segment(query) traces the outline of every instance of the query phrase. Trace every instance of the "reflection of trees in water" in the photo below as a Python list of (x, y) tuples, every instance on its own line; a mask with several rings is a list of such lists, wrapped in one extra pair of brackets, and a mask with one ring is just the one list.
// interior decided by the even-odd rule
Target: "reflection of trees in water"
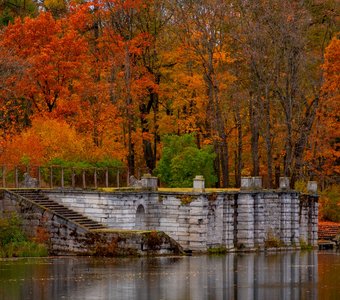
[(318, 259), (317, 252), (292, 252), (279, 254), (260, 253), (240, 254), (231, 254), (223, 256), (206, 256), (114, 259), (98, 258), (60, 258), (28, 261), (22, 260), (13, 262), (0, 269), (0, 299), (59, 299), (63, 297), (69, 299), (199, 299), (299, 299), (308, 292), (308, 299), (317, 299), (318, 265)]

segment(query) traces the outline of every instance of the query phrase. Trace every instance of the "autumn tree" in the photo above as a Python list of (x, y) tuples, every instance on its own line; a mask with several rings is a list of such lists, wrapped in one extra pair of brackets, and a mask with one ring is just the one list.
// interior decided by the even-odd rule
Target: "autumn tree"
[(17, 95), (23, 97), (32, 103), (32, 106), (39, 112), (51, 112), (57, 107), (59, 100), (72, 100), (82, 76), (85, 74), (84, 63), (86, 60), (86, 54), (87, 46), (84, 40), (75, 31), (60, 20), (54, 20), (50, 13), (41, 13), (36, 19), (26, 18), (22, 21), (18, 18), (13, 25), (9, 25), (2, 35), (2, 40), (1, 45), (7, 49), (11, 49), (15, 55), (27, 62), (28, 66), (24, 76), (16, 82), (16, 89)]
[(11, 50), (0, 46), (1, 57), (0, 55), (0, 136), (3, 141), (8, 139), (28, 126), (30, 123), (29, 119), (32, 113), (30, 103), (17, 95), (15, 87), (16, 80), (24, 75), (27, 65), (25, 61), (15, 56)]
[(169, 22), (172, 17), (171, 11), (169, 9), (167, 1), (159, 0), (145, 0), (137, 16), (136, 27), (141, 34), (146, 34), (149, 38), (149, 42), (143, 50), (139, 64), (149, 72), (154, 84), (147, 89), (147, 97), (139, 104), (140, 119), (143, 141), (143, 147), (144, 157), (147, 168), (151, 171), (156, 167), (157, 153), (157, 146), (160, 140), (159, 131), (159, 105), (160, 97), (159, 93), (160, 85), (163, 76), (162, 69), (170, 66), (162, 58), (162, 51), (169, 51), (164, 46), (168, 44), (165, 42), (166, 36), (165, 30), (169, 30)]
[(11, 22), (13, 22), (16, 17), (18, 17), (33, 16), (37, 11), (37, 4), (35, 1), (27, 0), (1, 0), (0, 3), (0, 29), (2, 26), (6, 26)]
[(194, 55), (199, 59), (206, 89), (206, 124), (209, 135), (214, 145), (214, 149), (216, 154), (215, 169), (218, 176), (218, 185), (225, 186), (229, 186), (229, 158), (228, 143), (226, 131), (226, 114), (227, 108), (224, 101), (223, 92), (228, 84), (234, 79), (230, 76), (226, 67), (230, 61), (230, 54), (228, 50), (228, 36), (226, 22), (228, 16), (229, 4), (225, 1), (220, 0), (212, 1), (203, 1), (175, 1), (175, 8), (179, 31), (182, 35), (184, 46), (191, 50)]
[(340, 68), (340, 40), (335, 36), (325, 51), (325, 61), (323, 65), (324, 76), (324, 80), (322, 88), (322, 95), (320, 99), (320, 104), (317, 113), (315, 125), (313, 126), (312, 140), (309, 144), (309, 150), (307, 154), (307, 160), (309, 163), (309, 169), (312, 175), (321, 177), (323, 184), (325, 179), (329, 182), (335, 182), (336, 176), (339, 176), (340, 170), (339, 164), (340, 150), (339, 140), (340, 134), (339, 124), (340, 114), (340, 99), (339, 90), (340, 82), (339, 78)]
[[(264, 140), (268, 185), (272, 186), (273, 170), (273, 158), (280, 160), (283, 167), (283, 175), (292, 177), (293, 185), (297, 178), (301, 177), (304, 164), (304, 155), (309, 139), (320, 97), (321, 75), (317, 68), (320, 63), (315, 53), (316, 45), (310, 46), (308, 35), (315, 20), (311, 17), (309, 3), (273, 1), (250, 2), (237, 1), (235, 7), (239, 13), (235, 17), (235, 22), (240, 22), (239, 28), (239, 34), (236, 39), (242, 54), (242, 58), (247, 62), (248, 68), (244, 70), (248, 76), (246, 88), (249, 92), (249, 107), (253, 168), (253, 174), (257, 176), (260, 172), (260, 152), (262, 147), (258, 144), (261, 136)], [(279, 144), (283, 139), (284, 147)]]

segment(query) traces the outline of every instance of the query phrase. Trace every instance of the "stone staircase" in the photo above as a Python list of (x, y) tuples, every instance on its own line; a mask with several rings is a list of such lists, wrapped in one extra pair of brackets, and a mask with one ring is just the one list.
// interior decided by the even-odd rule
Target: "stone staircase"
[(60, 204), (52, 200), (44, 194), (41, 190), (36, 190), (30, 189), (28, 190), (10, 190), (14, 193), (33, 202), (46, 209), (47, 209), (60, 216), (83, 227), (88, 230), (92, 230), (101, 229), (108, 228), (100, 223), (90, 219), (87, 217), (66, 207), (66, 206)]
[(319, 240), (331, 240), (335, 238), (336, 236), (336, 235), (340, 234), (340, 223), (324, 222), (319, 222), (318, 227), (318, 236)]

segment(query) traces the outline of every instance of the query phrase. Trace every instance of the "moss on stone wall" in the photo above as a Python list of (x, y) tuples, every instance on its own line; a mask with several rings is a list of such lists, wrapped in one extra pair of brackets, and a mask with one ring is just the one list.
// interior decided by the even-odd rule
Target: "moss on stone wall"
[(45, 244), (38, 241), (30, 240), (27, 236), (22, 230), (22, 221), (19, 216), (14, 213), (0, 217), (0, 257), (38, 257), (47, 256), (48, 254), (47, 246)]

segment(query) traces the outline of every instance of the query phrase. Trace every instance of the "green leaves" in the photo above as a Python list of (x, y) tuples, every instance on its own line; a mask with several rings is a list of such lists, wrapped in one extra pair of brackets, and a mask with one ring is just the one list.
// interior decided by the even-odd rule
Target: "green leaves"
[(209, 146), (199, 150), (195, 143), (195, 139), (193, 135), (186, 134), (182, 136), (166, 136), (163, 141), (164, 145), (162, 157), (155, 171), (159, 177), (161, 181), (168, 185), (170, 187), (191, 187), (193, 183), (193, 178), (197, 175), (203, 175), (206, 181), (206, 186), (211, 186), (215, 183), (217, 179), (214, 173), (213, 163), (215, 156), (213, 149)]

